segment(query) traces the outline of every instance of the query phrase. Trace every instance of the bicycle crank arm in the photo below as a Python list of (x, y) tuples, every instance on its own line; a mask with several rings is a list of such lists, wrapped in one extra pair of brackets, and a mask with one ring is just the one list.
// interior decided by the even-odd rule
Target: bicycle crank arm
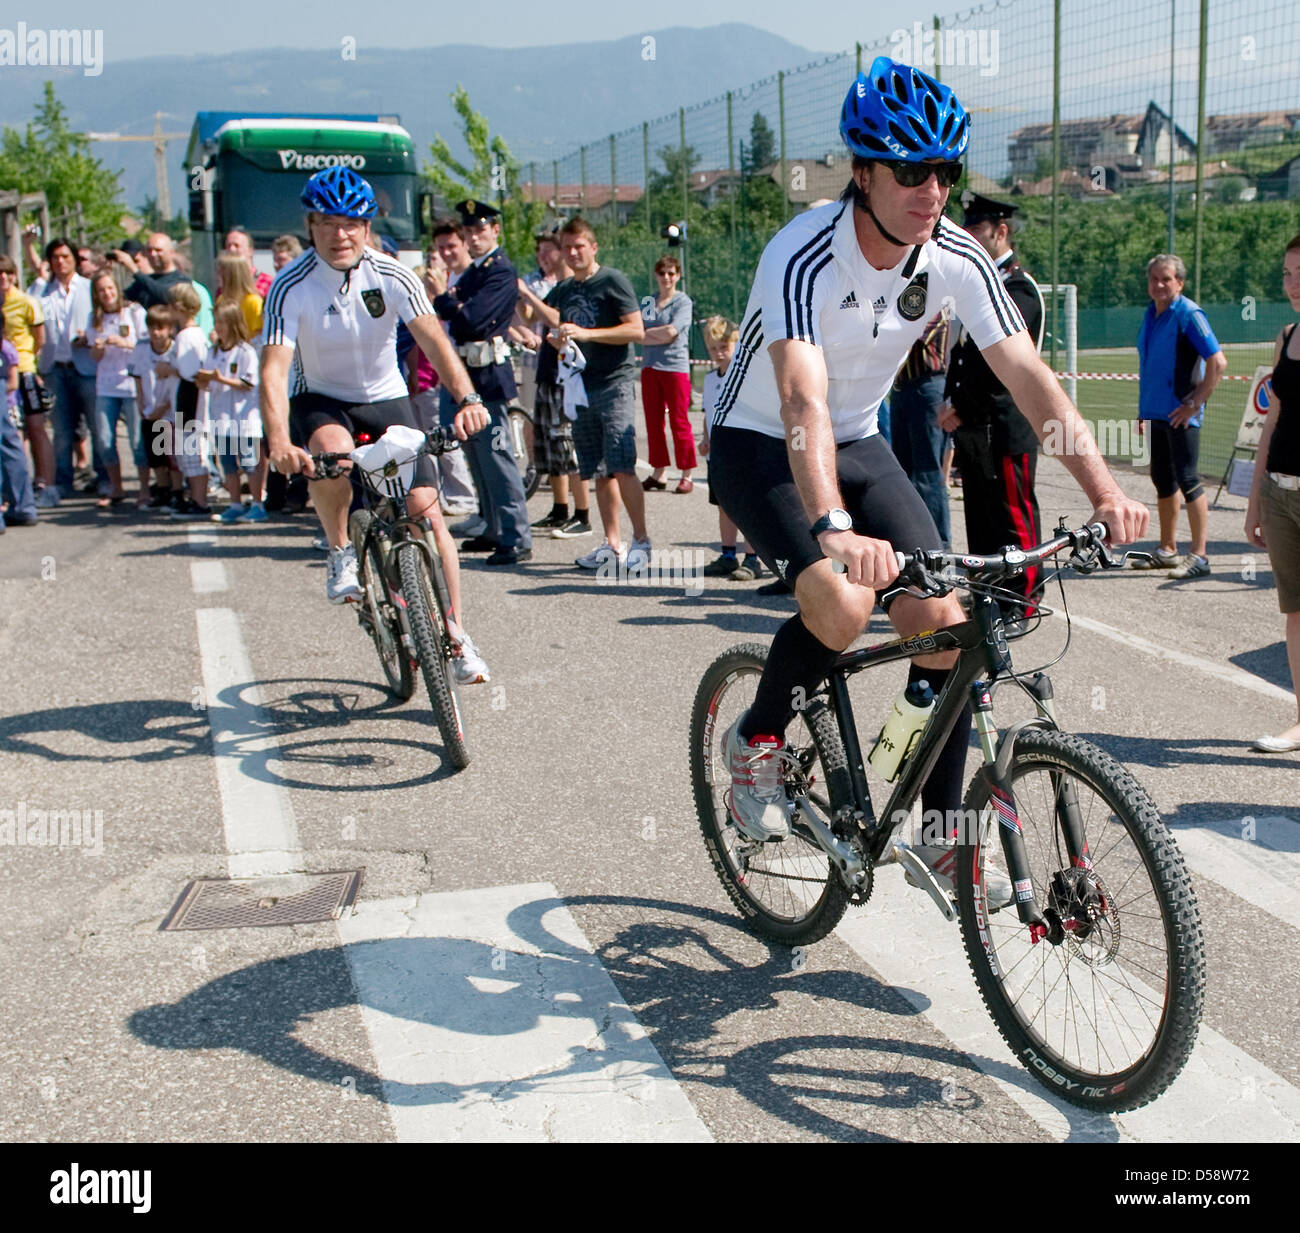
[(956, 920), (957, 913), (950, 897), (940, 885), (927, 865), (906, 843), (896, 840), (891, 845), (891, 860), (896, 860), (910, 874), (916, 885), (926, 892), (948, 921)]
[(793, 798), (800, 812), (802, 822), (812, 834), (819, 845), (832, 859), (847, 881), (854, 883), (864, 871), (865, 867), (861, 854), (850, 845), (835, 836), (807, 795), (799, 795)]

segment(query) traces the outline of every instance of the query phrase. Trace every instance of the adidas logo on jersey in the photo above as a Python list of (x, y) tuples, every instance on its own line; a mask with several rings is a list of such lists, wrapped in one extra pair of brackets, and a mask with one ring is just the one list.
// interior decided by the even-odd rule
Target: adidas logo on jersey
[(873, 303), (873, 310), (876, 315), (882, 315), (887, 309), (887, 303), (884, 296), (879, 296)]
[(855, 292), (851, 290), (849, 294), (844, 299), (839, 306), (840, 309), (856, 309), (860, 307), (859, 303), (856, 298)]
[(331, 303), (326, 310), (326, 316), (335, 315), (335, 316), (340, 315), (336, 306)]

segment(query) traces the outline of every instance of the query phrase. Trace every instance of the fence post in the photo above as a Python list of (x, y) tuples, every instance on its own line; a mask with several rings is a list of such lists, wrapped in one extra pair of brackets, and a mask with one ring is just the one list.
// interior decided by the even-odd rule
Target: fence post
[[(685, 120), (684, 108), (679, 108), (679, 129), (682, 199), (682, 220), (684, 224), (689, 222), (689, 168), (687, 154)], [(682, 246), (682, 291), (688, 294), (688, 272), (689, 230), (688, 226), (688, 243)]]
[(1202, 244), (1204, 209), (1203, 159), (1206, 137), (1206, 82), (1208, 26), (1208, 0), (1201, 0), (1200, 11), (1197, 122), (1197, 139), (1194, 228), (1194, 298), (1199, 302), (1202, 292)]
[(610, 139), (610, 178), (611, 200), (615, 227), (621, 226), (617, 189), (615, 142), (615, 136), (611, 132)]
[(1175, 252), (1175, 224), (1176, 202), (1175, 167), (1176, 153), (1176, 128), (1174, 117), (1176, 55), (1175, 37), (1177, 0), (1170, 0), (1170, 77), (1168, 129), (1170, 146), (1169, 157), (1168, 245), (1167, 251), (1171, 254)]
[(584, 217), (587, 213), (587, 182), (586, 159), (586, 148), (584, 144), (580, 149), (580, 210)]
[(862, 69), (862, 45), (859, 41), (855, 43), (856, 53), (856, 73), (861, 75)]
[(738, 316), (738, 292), (736, 274), (738, 268), (736, 244), (735, 175), (733, 114), (733, 99), (732, 92), (728, 91), (726, 96), (727, 104), (728, 181), (727, 192), (729, 207), (729, 241), (731, 276), (732, 320), (736, 320)]
[(778, 76), (778, 83), (780, 142), (780, 181), (783, 200), (783, 221), (789, 221), (791, 214), (791, 206), (787, 178), (787, 156), (785, 110), (784, 87), (784, 71), (779, 71)]
[[(1059, 287), (1059, 236), (1058, 229), (1060, 174), (1060, 82), (1061, 0), (1054, 0), (1053, 59), (1052, 183), (1051, 217), (1051, 280), (1054, 288)], [(1051, 338), (1050, 364), (1054, 373), (1057, 369), (1058, 331), (1058, 295), (1054, 292), (1051, 302), (1050, 322)]]
[(553, 160), (553, 178), (554, 200), (554, 215), (557, 220), (559, 219), (560, 203), (558, 166), (558, 160)]
[(942, 57), (940, 49), (940, 18), (936, 13), (933, 17), (933, 25), (935, 52), (933, 68), (933, 74), (936, 81), (941, 81), (941, 67)]
[(651, 234), (652, 230), (652, 214), (650, 168), (648, 137), (648, 121), (643, 123), (644, 194), (645, 206), (645, 218), (648, 238)]
[(86, 245), (86, 232), (85, 228), (83, 207), (81, 202), (77, 201), (74, 205), (75, 229), (78, 245), (82, 246)]

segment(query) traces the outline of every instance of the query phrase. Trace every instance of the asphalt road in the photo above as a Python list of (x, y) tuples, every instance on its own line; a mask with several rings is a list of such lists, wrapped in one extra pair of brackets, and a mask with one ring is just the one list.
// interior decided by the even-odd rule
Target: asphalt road
[[(977, 1003), (958, 932), (892, 869), (881, 870), (874, 899), (823, 942), (794, 953), (748, 934), (713, 877), (694, 816), (687, 767), (688, 712), (701, 673), (730, 644), (769, 639), (793, 607), (738, 583), (624, 585), (584, 577), (571, 562), (594, 542), (537, 540), (531, 565), (504, 571), (466, 562), (467, 624), (492, 668), (492, 683), (462, 691), (473, 764), (457, 775), (444, 765), (426, 699), (393, 706), (352, 612), (324, 603), (323, 564), (306, 517), (252, 528), (185, 527), (76, 500), (0, 540), (1, 650), (7, 663), (0, 733), (0, 810), (80, 810), (103, 819), (99, 844), (0, 847), (4, 892), (0, 1137), (49, 1140), (707, 1139), (928, 1141), (1297, 1139), (1300, 1056), (1293, 1025), (1299, 998), (1300, 806), (1296, 758), (1253, 754), (1250, 738), (1283, 728), (1295, 717), (1268, 558), (1243, 543), (1241, 499), (1228, 497), (1211, 516), (1212, 576), (1183, 584), (1138, 571), (1069, 580), (1070, 652), (1053, 671), (1062, 723), (1116, 755), (1147, 787), (1192, 864), (1207, 943), (1208, 987), (1202, 1040), (1185, 1074), (1148, 1110), (1100, 1120), (1055, 1101), (1021, 1070)], [(336, 923), (180, 932), (158, 930), (188, 880), (259, 868), (365, 871), (355, 908)], [(648, 514), (655, 546), (715, 555), (716, 518), (701, 484), (692, 495), (652, 494)], [(1089, 512), (1059, 465), (1044, 460), (1038, 488), (1046, 525)], [(860, 728), (874, 731), (904, 676), (900, 667), (855, 679)], [(1066, 624), (1053, 620), (1015, 647), (1018, 668), (1049, 660), (1063, 647)], [(1147, 478), (1128, 474), (1124, 486), (1148, 500)]]

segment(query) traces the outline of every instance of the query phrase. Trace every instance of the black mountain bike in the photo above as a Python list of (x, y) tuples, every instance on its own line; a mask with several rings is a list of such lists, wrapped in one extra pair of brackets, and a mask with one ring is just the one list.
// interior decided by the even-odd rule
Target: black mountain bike
[[(958, 916), (965, 949), (984, 1002), (1012, 1052), (1047, 1088), (1076, 1105), (1113, 1113), (1155, 1100), (1181, 1071), (1195, 1043), (1204, 998), (1204, 951), (1197, 903), (1185, 862), (1147, 793), (1127, 770), (1100, 748), (1059, 728), (1048, 677), (1014, 672), (1007, 638), (1030, 630), (1004, 618), (1002, 605), (1024, 600), (996, 584), (1069, 549), (1066, 565), (1082, 573), (1125, 565), (1108, 551), (1102, 523), (1071, 531), (1061, 522), (1054, 538), (1034, 548), (984, 556), (924, 551), (899, 555), (900, 583), (919, 596), (942, 596), (958, 585), (970, 591), (970, 617), (957, 625), (841, 654), (823, 690), (811, 698), (790, 731), (783, 770), (792, 833), (785, 839), (754, 843), (739, 833), (728, 814), (731, 777), (722, 750), (723, 734), (749, 707), (768, 652), (756, 644), (731, 648), (706, 671), (692, 711), (690, 761), (695, 801), (709, 856), (726, 892), (758, 934), (789, 945), (819, 940), (834, 928), (849, 905), (867, 903), (878, 863), (898, 861), (950, 919)], [(883, 816), (873, 810), (847, 679), (859, 671), (947, 649), (960, 654), (911, 756), (903, 763)], [(955, 839), (955, 905), (923, 861), (897, 836), (969, 698), (984, 762), (967, 791)], [(1026, 692), (1036, 712), (1000, 734), (991, 715), (994, 692), (1009, 683)], [(989, 906), (989, 874), (1015, 890), (1013, 904)]]
[(426, 454), (435, 456), (460, 447), (450, 429), (436, 428), (401, 463), (391, 462), (377, 470), (368, 470), (347, 453), (312, 454), (317, 478), (335, 478), (350, 472), (363, 504), (351, 513), (347, 529), (356, 553), (363, 594), (357, 605), (357, 620), (375, 645), (388, 686), (399, 699), (408, 700), (414, 692), (416, 667), (421, 672), (449, 760), (459, 770), (468, 765), (470, 759), (451, 661), (457, 651), (446, 624), (450, 604), (440, 555), (428, 520), (407, 515), (404, 501), (416, 458)]

